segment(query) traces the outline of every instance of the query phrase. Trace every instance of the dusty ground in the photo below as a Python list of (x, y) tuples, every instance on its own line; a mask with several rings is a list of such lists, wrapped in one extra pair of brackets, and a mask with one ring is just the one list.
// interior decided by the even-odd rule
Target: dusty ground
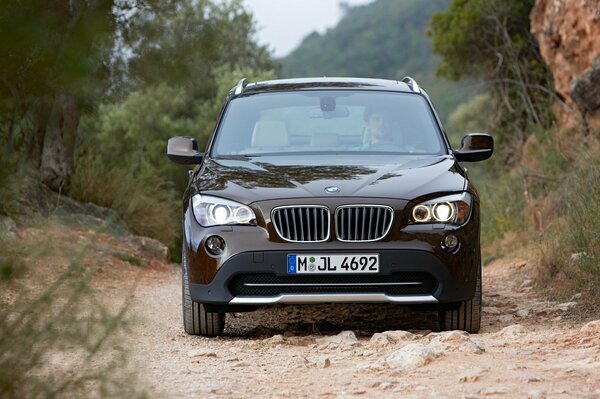
[[(567, 398), (600, 397), (600, 321), (587, 323), (571, 316), (579, 305), (577, 299), (561, 304), (539, 300), (530, 278), (533, 267), (527, 259), (500, 259), (484, 267), (484, 305), (483, 326), (480, 333), (471, 335), (459, 332), (431, 333), (435, 326), (435, 314), (425, 312), (415, 313), (401, 307), (385, 306), (280, 306), (246, 314), (228, 315), (226, 335), (216, 339), (188, 336), (182, 331), (180, 273), (176, 266), (145, 261), (140, 253), (131, 257), (124, 255), (134, 247), (107, 235), (95, 235), (83, 263), (99, 269), (94, 285), (99, 294), (116, 308), (121, 305), (137, 278), (141, 277), (134, 291), (129, 316), (133, 321), (125, 342), (132, 355), (131, 364), (153, 397), (227, 398), (232, 397), (274, 397), (375, 398), (388, 397), (427, 398), (436, 397)], [(40, 234), (54, 242), (69, 242), (71, 246), (35, 260), (35, 271), (39, 274), (65, 264), (65, 255), (83, 242), (89, 242), (91, 232), (83, 230), (66, 233), (58, 226), (52, 229), (29, 229), (18, 234), (22, 242), (39, 240)], [(17, 287), (2, 294), (5, 303), (18, 294)]]
[(436, 397), (569, 398), (600, 397), (600, 323), (569, 322), (569, 313), (577, 305), (576, 301), (560, 304), (537, 300), (527, 275), (530, 270), (527, 261), (515, 259), (495, 261), (484, 269), (484, 318), (481, 333), (472, 335), (458, 332), (434, 333), (421, 329), (434, 327), (427, 317), (392, 307), (362, 307), (358, 311), (349, 306), (299, 308), (284, 306), (228, 318), (226, 336), (216, 339), (188, 336), (182, 331), (180, 309), (180, 275), (178, 270), (154, 271), (147, 274), (135, 294), (134, 312), (141, 317), (137, 339), (132, 339), (136, 361), (144, 371), (145, 379), (157, 393), (172, 397), (323, 397), (327, 398)]

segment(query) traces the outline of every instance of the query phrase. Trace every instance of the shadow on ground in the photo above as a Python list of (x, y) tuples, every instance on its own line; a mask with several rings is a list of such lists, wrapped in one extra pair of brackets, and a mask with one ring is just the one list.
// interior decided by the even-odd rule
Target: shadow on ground
[(345, 330), (352, 330), (358, 335), (371, 335), (376, 332), (392, 330), (434, 330), (439, 328), (437, 311), (412, 309), (405, 306), (389, 304), (320, 304), (318, 305), (278, 305), (262, 308), (254, 312), (228, 314), (225, 332), (227, 336), (241, 336), (251, 338), (271, 336), (275, 334), (296, 335), (306, 335), (322, 333), (335, 333)]

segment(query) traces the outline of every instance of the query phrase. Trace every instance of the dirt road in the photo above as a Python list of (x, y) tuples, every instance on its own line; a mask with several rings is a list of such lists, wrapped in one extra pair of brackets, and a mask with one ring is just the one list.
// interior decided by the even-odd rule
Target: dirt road
[[(185, 398), (495, 398), (600, 398), (600, 321), (580, 321), (583, 305), (577, 295), (564, 304), (540, 300), (540, 288), (532, 285), (533, 266), (524, 259), (499, 259), (483, 267), (483, 320), (481, 333), (470, 335), (458, 331), (435, 333), (436, 313), (416, 313), (399, 306), (361, 305), (280, 306), (228, 317), (225, 336), (213, 339), (185, 335), (182, 328), (180, 270), (176, 265), (165, 264), (166, 249), (140, 237), (116, 236), (80, 226), (80, 217), (66, 228), (63, 220), (14, 232), (15, 247), (24, 254), (36, 247), (38, 255), (25, 258), (23, 263), (28, 265), (25, 274), (0, 292), (2, 304), (9, 306), (20, 298), (33, 297), (65, 270), (82, 248), (86, 248), (84, 257), (80, 259), (82, 270), (93, 271), (93, 291), (117, 313), (128, 297), (132, 301), (127, 314), (129, 332), (116, 337), (117, 346), (129, 349), (132, 370), (141, 378), (131, 384), (149, 392), (150, 397)], [(80, 359), (67, 349), (55, 356), (62, 370)], [(132, 294), (131, 287), (139, 277), (139, 282)]]
[(208, 398), (251, 397), (270, 397), (379, 398), (383, 397), (424, 398), (492, 397), (511, 398), (600, 398), (600, 321), (586, 323), (575, 321), (569, 314), (578, 306), (576, 297), (570, 302), (560, 304), (537, 300), (529, 280), (530, 265), (518, 259), (496, 261), (484, 268), (484, 318), (481, 333), (472, 335), (459, 332), (433, 333), (423, 328), (435, 328), (435, 314), (416, 314), (402, 308), (387, 306), (284, 306), (229, 317), (225, 336), (215, 339), (188, 336), (182, 331), (180, 304), (180, 275), (177, 269), (147, 271), (136, 291), (131, 314), (140, 319), (130, 342), (134, 363), (143, 376), (143, 380), (157, 396)]

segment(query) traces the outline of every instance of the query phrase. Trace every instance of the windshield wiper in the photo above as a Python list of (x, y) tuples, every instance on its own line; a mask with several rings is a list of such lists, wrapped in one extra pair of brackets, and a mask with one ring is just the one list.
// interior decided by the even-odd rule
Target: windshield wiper
[(258, 157), (261, 155), (251, 154), (246, 154), (244, 155), (221, 155), (214, 157), (213, 158), (213, 159), (220, 160), (247, 160), (253, 158)]

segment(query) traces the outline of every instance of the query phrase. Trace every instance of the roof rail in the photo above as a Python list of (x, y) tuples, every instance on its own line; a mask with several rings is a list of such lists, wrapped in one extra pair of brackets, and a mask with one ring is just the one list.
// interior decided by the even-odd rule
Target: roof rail
[(412, 91), (416, 93), (420, 93), (421, 91), (416, 81), (412, 78), (408, 76), (407, 76), (402, 79), (402, 82), (407, 84)]
[(244, 89), (245, 88), (247, 84), (247, 80), (246, 78), (242, 78), (238, 83), (235, 88), (234, 93), (236, 95), (243, 93)]

